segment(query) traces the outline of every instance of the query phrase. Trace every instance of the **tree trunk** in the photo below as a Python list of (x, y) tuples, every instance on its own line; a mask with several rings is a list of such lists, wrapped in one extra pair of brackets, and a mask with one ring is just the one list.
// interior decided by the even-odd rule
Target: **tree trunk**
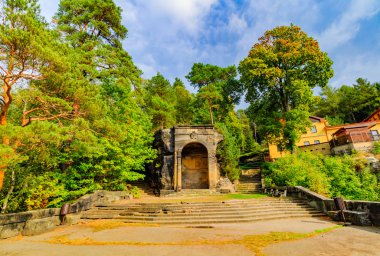
[(3, 98), (3, 104), (0, 109), (0, 125), (5, 126), (7, 123), (7, 116), (10, 105), (11, 104), (13, 99), (11, 93), (11, 86), (9, 83), (9, 79), (6, 79), (2, 81), (4, 81), (3, 90), (3, 94), (1, 95)]
[(213, 117), (212, 106), (210, 106), (209, 109), (210, 114), (211, 124), (214, 125), (214, 121)]
[(3, 106), (1, 107), (0, 116), (0, 124), (1, 126), (5, 126), (7, 123), (7, 115), (10, 103), (9, 101), (5, 101)]
[(6, 112), (1, 112), (0, 115), (0, 124), (1, 126), (5, 126), (7, 123)]
[(8, 192), (5, 198), (4, 199), (2, 207), (2, 209), (1, 213), (5, 213), (6, 211), (8, 206), (8, 202), (10, 197), (13, 192), (15, 185), (15, 174), (14, 170), (12, 170), (11, 177), (11, 184), (9, 188)]

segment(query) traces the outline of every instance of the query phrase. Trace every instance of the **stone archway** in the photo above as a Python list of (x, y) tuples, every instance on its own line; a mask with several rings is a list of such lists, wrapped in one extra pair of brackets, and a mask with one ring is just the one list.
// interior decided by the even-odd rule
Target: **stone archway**
[(183, 189), (209, 189), (209, 172), (208, 151), (206, 147), (200, 143), (194, 142), (188, 144), (183, 148), (181, 153), (182, 157), (181, 170), (181, 181)]

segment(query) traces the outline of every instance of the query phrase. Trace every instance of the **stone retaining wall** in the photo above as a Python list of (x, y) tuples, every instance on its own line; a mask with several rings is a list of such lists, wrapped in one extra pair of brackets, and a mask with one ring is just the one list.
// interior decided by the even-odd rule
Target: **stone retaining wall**
[(63, 218), (60, 214), (60, 208), (54, 208), (37, 210), (25, 212), (6, 214), (0, 214), (0, 239), (8, 238), (20, 235), (30, 236), (43, 233), (51, 230), (60, 225), (63, 220), (63, 224), (76, 224), (80, 219), (80, 213), (83, 211), (89, 210), (93, 205), (107, 203), (119, 200), (130, 199), (133, 197), (127, 192), (123, 191), (97, 191), (92, 194), (86, 195), (80, 198), (74, 203), (70, 205), (69, 213)]
[[(361, 225), (371, 225), (380, 226), (380, 202), (367, 201), (345, 200), (347, 211), (345, 211), (345, 215), (346, 219), (354, 224)], [(297, 198), (303, 199), (307, 201), (309, 205), (320, 211), (326, 213), (334, 218), (338, 217), (335, 214), (337, 210), (333, 199), (328, 198), (313, 192), (303, 187), (299, 186), (293, 187), (286, 187), (288, 195)]]

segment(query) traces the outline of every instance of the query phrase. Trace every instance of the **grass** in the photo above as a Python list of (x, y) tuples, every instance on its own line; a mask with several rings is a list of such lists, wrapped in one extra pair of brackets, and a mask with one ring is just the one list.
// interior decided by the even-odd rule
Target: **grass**
[(242, 239), (242, 243), (249, 249), (254, 252), (256, 256), (266, 256), (262, 251), (262, 249), (270, 245), (279, 243), (284, 242), (301, 240), (302, 239), (311, 238), (324, 233), (327, 233), (343, 226), (339, 225), (331, 227), (324, 229), (316, 230), (312, 232), (308, 233), (281, 232), (272, 232), (267, 234), (261, 235), (256, 235), (246, 236)]
[(113, 245), (136, 246), (190, 246), (215, 245), (213, 246), (223, 245), (240, 244), (246, 247), (257, 256), (266, 256), (262, 251), (267, 246), (283, 242), (295, 241), (314, 237), (324, 233), (327, 233), (341, 227), (343, 227), (339, 225), (324, 229), (316, 230), (312, 232), (308, 233), (280, 232), (273, 232), (266, 234), (244, 236), (242, 239), (219, 240), (200, 240), (192, 241), (170, 242), (144, 242), (122, 241), (96, 241), (89, 238), (70, 239), (67, 235), (53, 237), (48, 242), (52, 244), (58, 244), (80, 246), (95, 246)]
[(162, 203), (179, 203), (183, 202), (188, 203), (214, 202), (220, 202), (228, 200), (239, 199), (243, 200), (248, 199), (259, 199), (268, 197), (267, 195), (261, 194), (224, 194), (220, 195), (208, 195), (193, 197), (172, 197), (174, 198), (168, 197), (147, 198), (141, 199), (136, 199), (132, 201), (129, 202), (134, 203), (134, 202), (149, 203), (153, 203), (157, 202)]

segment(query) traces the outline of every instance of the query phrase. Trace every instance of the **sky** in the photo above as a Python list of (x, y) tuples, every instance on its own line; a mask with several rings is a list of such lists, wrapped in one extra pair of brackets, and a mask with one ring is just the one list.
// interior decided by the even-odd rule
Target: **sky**
[[(175, 76), (186, 82), (185, 75), (188, 74), (193, 64), (199, 62), (222, 66), (239, 65), (239, 62), (247, 56), (250, 49), (265, 32), (277, 26), (295, 24), (319, 42), (321, 50), (328, 53), (329, 57), (333, 60), (334, 77), (330, 80), (330, 85), (338, 87), (344, 84), (353, 85), (358, 77), (366, 78), (371, 82), (380, 82), (380, 0), (197, 0), (115, 0), (115, 3), (123, 9), (123, 24), (128, 28), (128, 36), (123, 42), (124, 47), (132, 57), (135, 63), (143, 72), (143, 78), (149, 78), (160, 72), (173, 83)], [(40, 0), (42, 13), (49, 22), (58, 8), (59, 0)]]

